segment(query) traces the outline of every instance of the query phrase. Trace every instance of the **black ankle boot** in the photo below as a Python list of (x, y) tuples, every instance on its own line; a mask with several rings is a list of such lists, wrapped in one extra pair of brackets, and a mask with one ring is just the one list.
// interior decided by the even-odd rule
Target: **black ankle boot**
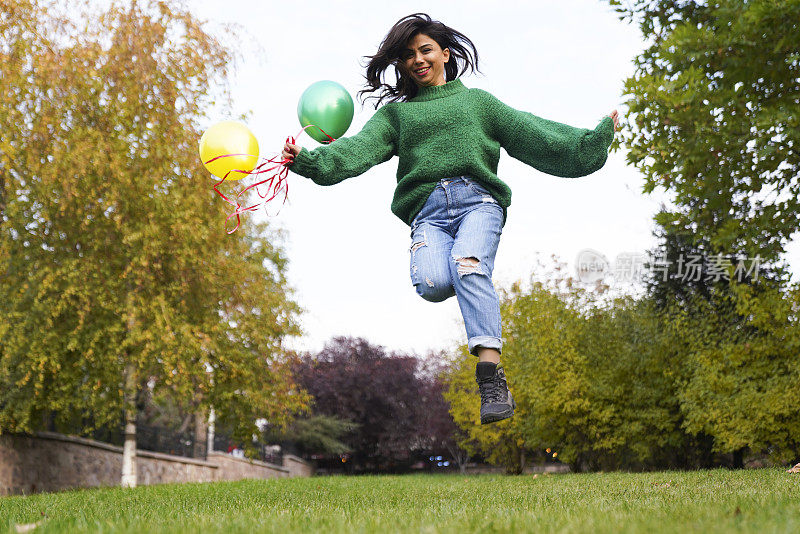
[(478, 362), (476, 366), (476, 380), (478, 384), (481, 397), (481, 425), (502, 420), (513, 416), (516, 405), (508, 388), (504, 370), (501, 364), (495, 364), (491, 362)]

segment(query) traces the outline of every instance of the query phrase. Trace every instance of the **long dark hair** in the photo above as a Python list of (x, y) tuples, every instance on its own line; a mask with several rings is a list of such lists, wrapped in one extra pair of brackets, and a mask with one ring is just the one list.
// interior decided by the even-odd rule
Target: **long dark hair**
[[(378, 95), (372, 95), (362, 99), (362, 107), (366, 98), (376, 98), (375, 110), (385, 98), (390, 98), (390, 102), (409, 100), (418, 94), (418, 87), (415, 81), (405, 72), (402, 57), (410, 40), (419, 33), (424, 34), (435, 40), (442, 50), (449, 47), (450, 51), (449, 61), (444, 64), (446, 83), (465, 73), (468, 68), (478, 72), (478, 53), (472, 41), (461, 33), (438, 21), (432, 20), (430, 16), (424, 13), (416, 13), (400, 19), (390, 30), (380, 45), (376, 55), (363, 57), (370, 60), (366, 66), (366, 88), (358, 92), (357, 97), (380, 90)], [(398, 85), (392, 86), (384, 81), (385, 72), (390, 65), (394, 66)]]

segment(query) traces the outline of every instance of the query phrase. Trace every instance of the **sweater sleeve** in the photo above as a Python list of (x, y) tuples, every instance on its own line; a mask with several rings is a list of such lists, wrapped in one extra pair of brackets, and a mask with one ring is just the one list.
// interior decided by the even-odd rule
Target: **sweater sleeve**
[(531, 113), (515, 109), (505, 104), (486, 91), (488, 106), (496, 138), (509, 155), (545, 173), (561, 177), (578, 177), (588, 175), (603, 167), (608, 157), (608, 150), (614, 135), (613, 119), (605, 116), (594, 129), (578, 128), (539, 117)]
[(396, 154), (396, 146), (394, 129), (385, 111), (386, 107), (382, 107), (368, 120), (360, 132), (350, 137), (342, 137), (329, 144), (318, 147), (310, 151), (303, 147), (289, 167), (290, 171), (309, 178), (319, 185), (333, 185), (351, 177), (359, 176), (377, 164), (387, 161)]

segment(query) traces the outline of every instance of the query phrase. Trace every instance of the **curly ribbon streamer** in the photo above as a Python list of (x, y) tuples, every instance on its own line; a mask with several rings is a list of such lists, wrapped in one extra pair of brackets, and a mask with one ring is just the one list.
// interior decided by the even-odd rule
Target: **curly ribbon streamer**
[[(283, 192), (284, 198), (281, 207), (285, 203), (288, 197), (288, 183), (287, 179), (289, 171), (287, 163), (291, 164), (294, 159), (275, 156), (269, 159), (265, 160), (250, 171), (235, 169), (228, 171), (222, 179), (213, 186), (213, 190), (235, 209), (228, 215), (225, 221), (226, 229), (230, 220), (235, 217), (237, 225), (231, 230), (225, 230), (229, 234), (234, 233), (241, 225), (241, 215), (245, 213), (255, 211), (264, 206)], [(227, 180), (227, 176), (234, 172), (256, 176), (274, 171), (272, 175), (246, 187), (230, 198), (221, 192), (217, 187)], [(254, 189), (262, 201), (244, 207), (240, 202), (241, 197)], [(285, 142), (296, 145), (296, 139), (312, 124), (301, 129), (296, 136), (288, 136)], [(250, 154), (225, 154), (212, 158), (204, 163), (207, 164), (221, 158), (239, 156), (246, 156)], [(336, 140), (321, 129), (317, 127), (330, 140), (328, 144)], [(263, 195), (258, 186), (266, 186), (266, 191)], [(274, 165), (268, 167), (269, 163)]]

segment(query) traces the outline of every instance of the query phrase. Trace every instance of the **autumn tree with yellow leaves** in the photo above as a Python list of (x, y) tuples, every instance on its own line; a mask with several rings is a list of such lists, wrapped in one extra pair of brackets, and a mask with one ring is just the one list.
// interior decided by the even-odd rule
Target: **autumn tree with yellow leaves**
[[(299, 333), (298, 308), (285, 279), (287, 261), (275, 229), (250, 222), (229, 236), (223, 226), (224, 206), (210, 190), (211, 182), (197, 155), (200, 124), (213, 104), (227, 101), (225, 82), (232, 54), (176, 1), (115, 2), (102, 14), (70, 5), (70, 17), (62, 16), (65, 4), (32, 0), (1, 0), (0, 6), (0, 210), (0, 431), (28, 432), (40, 429), (44, 416), (55, 414), (57, 424), (69, 427), (76, 421), (91, 421), (93, 426), (116, 425), (125, 414), (127, 455), (135, 445), (136, 396), (148, 383), (197, 414), (199, 423), (212, 405), (218, 421), (231, 423), (241, 441), (248, 442), (260, 417), (280, 425), (308, 403), (308, 397), (297, 388), (286, 369), (284, 338)], [(135, 485), (135, 470), (127, 464), (123, 485)]]

